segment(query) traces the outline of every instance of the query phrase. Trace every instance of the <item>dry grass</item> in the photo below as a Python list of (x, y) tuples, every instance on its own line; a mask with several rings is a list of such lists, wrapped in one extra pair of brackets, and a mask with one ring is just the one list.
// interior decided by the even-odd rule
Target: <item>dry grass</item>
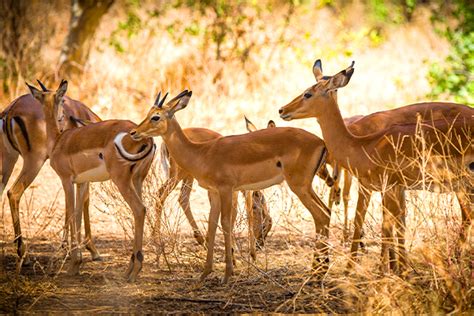
[[(23, 311), (155, 312), (160, 311), (203, 312), (312, 312), (353, 313), (357, 312), (436, 313), (473, 310), (474, 296), (472, 266), (473, 242), (461, 249), (456, 242), (460, 227), (460, 211), (453, 195), (410, 192), (408, 199), (407, 242), (411, 272), (403, 278), (381, 274), (379, 264), (381, 217), (379, 195), (373, 197), (365, 226), (368, 253), (360, 254), (361, 264), (349, 273), (345, 272), (349, 248), (342, 244), (342, 220), (340, 211), (334, 211), (330, 231), (331, 263), (329, 273), (320, 284), (310, 279), (314, 229), (310, 215), (285, 186), (265, 190), (274, 225), (256, 264), (248, 260), (245, 221), (241, 209), (236, 229), (238, 266), (231, 284), (223, 286), (218, 281), (223, 272), (223, 250), (222, 233), (218, 235), (215, 273), (204, 283), (197, 282), (206, 252), (196, 244), (177, 202), (177, 194), (173, 193), (165, 205), (161, 240), (152, 234), (158, 220), (153, 208), (157, 200), (153, 194), (164, 179), (156, 165), (148, 178), (144, 196), (148, 210), (145, 237), (145, 264), (137, 284), (126, 284), (122, 277), (129, 258), (133, 223), (130, 211), (110, 184), (95, 184), (91, 210), (93, 236), (105, 261), (92, 263), (86, 253), (81, 277), (67, 277), (62, 268), (65, 258), (61, 245), (64, 203), (59, 180), (49, 166), (45, 166), (22, 200), (21, 209), (22, 228), (27, 239), (32, 263), (16, 275), (15, 250), (12, 244), (13, 232), (6, 195), (2, 196), (0, 272), (0, 312)], [(177, 115), (182, 126), (205, 126), (225, 134), (244, 133), (244, 113), (259, 126), (277, 117), (277, 110), (314, 82), (310, 67), (315, 58), (322, 58), (326, 74), (334, 73), (356, 60), (356, 71), (349, 86), (339, 93), (339, 102), (344, 115), (364, 114), (425, 99), (429, 87), (425, 76), (429, 62), (442, 59), (448, 50), (446, 43), (430, 29), (426, 11), (418, 10), (413, 21), (405, 25), (387, 27), (385, 41), (375, 46), (367, 37), (368, 23), (361, 18), (364, 8), (356, 3), (345, 12), (343, 19), (330, 10), (305, 6), (298, 9), (288, 28), (284, 23), (285, 8), (263, 17), (258, 23), (262, 30), (249, 33), (258, 44), (245, 66), (236, 60), (216, 61), (202, 47), (202, 39), (185, 33), (172, 36), (163, 30), (170, 22), (195, 13), (173, 9), (165, 16), (151, 22), (137, 35), (129, 40), (124, 54), (118, 53), (106, 43), (108, 37), (124, 13), (115, 8), (102, 24), (84, 76), (70, 85), (70, 95), (85, 102), (104, 118), (141, 119), (159, 90), (175, 92), (188, 87), (194, 92), (190, 106)], [(199, 224), (204, 232), (209, 207), (205, 191), (195, 186), (191, 200)], [(65, 31), (63, 25), (42, 53), (44, 60), (54, 61)], [(320, 135), (317, 124), (312, 120), (285, 122), (276, 119), (278, 126), (299, 126)], [(327, 199), (328, 190), (319, 179), (314, 181), (317, 193)], [(352, 219), (357, 192), (354, 185), (350, 206)], [(0, 95), (0, 100), (6, 104), (14, 95)], [(50, 75), (45, 71), (37, 74), (40, 78)], [(282, 36), (286, 39), (282, 44), (277, 40)], [(158, 259), (162, 246), (165, 254)]]

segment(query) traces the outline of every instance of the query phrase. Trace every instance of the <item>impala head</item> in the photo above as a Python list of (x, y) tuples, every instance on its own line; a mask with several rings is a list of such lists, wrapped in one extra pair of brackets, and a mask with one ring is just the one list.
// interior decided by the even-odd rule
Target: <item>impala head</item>
[(167, 132), (170, 121), (174, 118), (174, 114), (178, 111), (184, 109), (187, 105), (192, 95), (192, 91), (185, 90), (169, 101), (164, 106), (164, 102), (168, 94), (168, 92), (161, 100), (161, 91), (158, 95), (154, 104), (149, 111), (145, 119), (134, 129), (130, 133), (133, 139), (138, 140), (144, 137), (148, 137), (161, 136)]
[(37, 80), (42, 90), (40, 90), (30, 84), (26, 83), (32, 95), (42, 106), (44, 111), (48, 113), (52, 113), (57, 120), (62, 130), (66, 123), (63, 105), (63, 98), (67, 90), (68, 84), (67, 80), (62, 80), (57, 90), (56, 91), (52, 91), (46, 88), (44, 84), (39, 80)]
[(299, 119), (313, 117), (319, 117), (323, 112), (328, 101), (337, 101), (337, 89), (344, 87), (348, 84), (354, 71), (354, 62), (347, 68), (332, 76), (324, 76), (323, 73), (321, 60), (317, 59), (313, 66), (313, 73), (317, 83), (304, 91), (304, 92), (279, 110), (280, 117), (285, 120)]

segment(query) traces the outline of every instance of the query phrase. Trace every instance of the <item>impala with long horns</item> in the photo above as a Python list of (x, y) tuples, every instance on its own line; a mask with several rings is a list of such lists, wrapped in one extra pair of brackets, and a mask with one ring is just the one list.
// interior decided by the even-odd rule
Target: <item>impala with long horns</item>
[[(277, 127), (261, 130), (246, 134), (222, 137), (204, 142), (195, 142), (188, 138), (181, 128), (175, 117), (176, 112), (185, 108), (193, 92), (185, 90), (163, 106), (164, 99), (158, 104), (152, 107), (146, 117), (130, 134), (138, 141), (144, 137), (161, 136), (171, 155), (180, 167), (197, 179), (199, 185), (208, 190), (211, 201), (208, 230), (208, 249), (205, 267), (200, 279), (203, 279), (213, 271), (213, 251), (218, 220), (220, 215), (225, 242), (225, 259), (226, 265), (223, 283), (227, 282), (233, 273), (232, 250), (232, 201), (233, 193), (240, 190), (260, 190), (285, 181), (313, 216), (317, 236), (327, 237), (330, 218), (330, 211), (313, 191), (312, 184), (313, 177), (325, 162), (326, 151), (323, 140), (301, 129)], [(323, 272), (327, 271), (328, 247), (324, 238), (317, 238), (316, 247), (319, 253), (315, 254), (316, 266)]]

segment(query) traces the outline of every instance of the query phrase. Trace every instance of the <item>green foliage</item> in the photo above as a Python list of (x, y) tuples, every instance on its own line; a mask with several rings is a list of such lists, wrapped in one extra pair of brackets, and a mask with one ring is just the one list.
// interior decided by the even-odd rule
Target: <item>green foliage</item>
[(117, 52), (121, 53), (125, 52), (125, 49), (120, 38), (121, 36), (126, 35), (127, 38), (130, 38), (138, 33), (142, 28), (143, 24), (141, 19), (136, 12), (140, 5), (140, 0), (128, 0), (126, 5), (127, 13), (127, 19), (123, 22), (119, 22), (118, 26), (112, 33), (109, 40), (109, 45), (115, 48)]
[[(452, 51), (442, 64), (436, 63), (432, 65), (429, 73), (428, 78), (432, 86), (432, 90), (428, 97), (435, 98), (445, 94), (451, 95), (458, 102), (474, 106), (474, 8), (474, 4), (468, 0), (457, 0), (453, 7), (447, 8), (448, 10), (452, 10), (452, 14), (458, 22), (457, 26), (453, 28), (447, 26), (443, 33), (448, 39), (452, 46)], [(434, 21), (443, 21), (445, 14), (441, 9), (434, 17)]]

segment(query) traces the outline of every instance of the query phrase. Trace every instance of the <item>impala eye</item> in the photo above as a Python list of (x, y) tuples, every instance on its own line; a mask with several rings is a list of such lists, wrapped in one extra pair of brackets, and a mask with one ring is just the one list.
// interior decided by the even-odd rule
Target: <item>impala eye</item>
[(157, 116), (153, 116), (151, 119), (151, 121), (155, 121), (155, 122), (160, 120), (160, 116), (156, 115)]
[(304, 94), (304, 98), (308, 99), (312, 97), (312, 94), (307, 92)]

